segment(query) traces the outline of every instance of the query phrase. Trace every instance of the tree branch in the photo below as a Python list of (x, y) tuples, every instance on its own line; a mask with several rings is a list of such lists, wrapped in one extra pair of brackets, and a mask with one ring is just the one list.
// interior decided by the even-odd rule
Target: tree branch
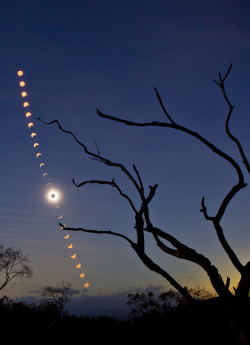
[(156, 93), (157, 97), (163, 111), (167, 117), (169, 121), (173, 124), (175, 124), (175, 123), (166, 110), (163, 104), (161, 97), (158, 92), (156, 88), (154, 86), (154, 89)]
[(183, 126), (179, 125), (175, 123), (168, 123), (155, 121), (147, 123), (139, 123), (132, 121), (121, 119), (110, 115), (104, 114), (98, 109), (97, 108), (97, 112), (99, 116), (113, 121), (120, 122), (122, 123), (130, 126), (147, 127), (151, 126), (156, 127), (171, 128), (185, 133), (193, 137), (194, 137), (200, 141), (211, 150), (218, 155), (224, 159), (232, 165), (236, 171), (239, 178), (239, 181), (244, 182), (244, 178), (241, 170), (239, 166), (234, 159), (218, 148), (198, 133), (191, 130)]
[(81, 231), (89, 233), (98, 234), (105, 234), (117, 236), (122, 238), (129, 242), (131, 246), (135, 251), (144, 264), (152, 271), (153, 271), (161, 275), (170, 282), (170, 284), (176, 288), (187, 300), (191, 302), (195, 302), (195, 299), (190, 295), (186, 289), (185, 289), (180, 285), (178, 283), (173, 277), (160, 267), (156, 264), (146, 255), (144, 251), (142, 251), (140, 246), (139, 246), (126, 236), (122, 235), (122, 234), (106, 230), (92, 230), (80, 228), (73, 228), (64, 226), (62, 223), (59, 223), (60, 227), (64, 230), (69, 231), (67, 230), (74, 231)]
[[(229, 290), (229, 279), (224, 283), (216, 267), (211, 264), (210, 260), (203, 255), (198, 253), (193, 249), (185, 245), (179, 241), (173, 236), (157, 228), (152, 226), (149, 215), (149, 204), (154, 196), (158, 185), (150, 186), (150, 190), (146, 198), (143, 182), (140, 175), (134, 164), (133, 167), (137, 180), (122, 164), (113, 162), (108, 159), (101, 156), (97, 145), (98, 154), (89, 151), (86, 146), (79, 141), (72, 132), (63, 129), (57, 119), (48, 123), (40, 119), (43, 123), (50, 125), (56, 122), (59, 129), (64, 132), (70, 134), (91, 158), (108, 166), (118, 167), (129, 179), (133, 184), (140, 196), (142, 203), (138, 212), (131, 199), (124, 193), (114, 181), (91, 180), (76, 184), (74, 179), (72, 179), (73, 183), (76, 187), (80, 187), (86, 184), (103, 184), (110, 185), (118, 190), (121, 196), (127, 199), (135, 214), (135, 228), (137, 232), (137, 242), (135, 243), (125, 235), (107, 230), (93, 230), (81, 228), (72, 228), (59, 224), (64, 230), (79, 231), (98, 234), (107, 234), (120, 237), (129, 242), (131, 246), (145, 265), (151, 270), (156, 272), (165, 278), (185, 297), (190, 301), (194, 300), (187, 291), (183, 288), (164, 270), (152, 261), (145, 253), (144, 240), (144, 231), (149, 231), (154, 237), (159, 248), (170, 255), (196, 263), (206, 271), (213, 286), (219, 295), (227, 300), (232, 298), (232, 294)], [(98, 115), (104, 118), (131, 126), (146, 127), (150, 126), (170, 128), (183, 132), (197, 139), (216, 154), (228, 162), (236, 171), (238, 178), (237, 183), (231, 188), (222, 201), (215, 216), (209, 216), (207, 210), (203, 196), (201, 203), (201, 210), (206, 220), (212, 221), (220, 242), (233, 264), (241, 274), (242, 278), (237, 291), (238, 295), (242, 295), (246, 296), (246, 291), (249, 286), (249, 263), (244, 267), (226, 240), (220, 222), (230, 202), (239, 191), (246, 186), (243, 174), (239, 165), (233, 158), (217, 147), (198, 133), (176, 123), (169, 115), (164, 106), (161, 98), (156, 88), (154, 88), (158, 100), (163, 111), (170, 123), (160, 122), (155, 121), (148, 123), (139, 123), (104, 114), (97, 108)], [(224, 83), (230, 72), (232, 66), (231, 64), (223, 78), (219, 72), (219, 81), (214, 80), (217, 85), (222, 89), (223, 95), (229, 108), (225, 126), (228, 137), (235, 142), (248, 172), (250, 172), (249, 164), (239, 141), (231, 132), (229, 128), (229, 123), (234, 107), (229, 100), (225, 91)], [(169, 242), (174, 248), (168, 247), (161, 239)], [(146, 221), (146, 228), (144, 228), (144, 221)]]
[(135, 165), (133, 163), (133, 168), (136, 174), (139, 181), (141, 192), (142, 196), (144, 193), (144, 187), (142, 181), (142, 180), (138, 171)]
[[(244, 178), (241, 170), (239, 166), (234, 159), (222, 151), (210, 142), (203, 137), (197, 133), (185, 127), (176, 124), (162, 123), (158, 122), (144, 123), (138, 123), (125, 120), (110, 116), (111, 115), (105, 115), (98, 111), (99, 116), (123, 123), (127, 125), (140, 126), (154, 126), (172, 128), (186, 133), (196, 138), (204, 144), (209, 148), (215, 153), (224, 159), (232, 165), (236, 171), (238, 176), (238, 184), (234, 185), (223, 200), (215, 217), (208, 217), (206, 210), (204, 206), (204, 198), (203, 201), (203, 206), (202, 211), (206, 219), (212, 220), (216, 220), (217, 225), (219, 223), (228, 205), (237, 192), (239, 192), (242, 188), (246, 187), (246, 183), (244, 182)], [(232, 256), (233, 251), (229, 245), (226, 241), (224, 236), (225, 235), (221, 236), (222, 230), (218, 231), (218, 226), (216, 229), (217, 235), (219, 240), (224, 239), (221, 244), (231, 260), (237, 269), (241, 269), (242, 265), (239, 260), (235, 260), (236, 256), (235, 254)]]
[(237, 146), (243, 161), (244, 166), (245, 165), (248, 172), (249, 174), (250, 172), (250, 166), (243, 149), (241, 144), (239, 140), (232, 134), (229, 128), (229, 123), (234, 107), (229, 100), (229, 99), (225, 90), (225, 86), (224, 83), (229, 74), (230, 71), (232, 67), (232, 64), (230, 64), (230, 65), (224, 77), (225, 78), (222, 78), (220, 72), (219, 75), (220, 82), (219, 82), (214, 79), (214, 81), (221, 89), (223, 93), (224, 98), (229, 108), (229, 110), (225, 124), (226, 132), (229, 138), (233, 141), (234, 141)]
[(36, 118), (45, 124), (47, 125), (51, 125), (55, 123), (57, 124), (59, 129), (63, 132), (71, 135), (74, 139), (84, 150), (90, 157), (91, 158), (96, 160), (108, 166), (111, 166), (116, 167), (121, 169), (121, 170), (129, 179), (134, 185), (139, 193), (140, 193), (140, 187), (134, 178), (131, 174), (125, 167), (125, 166), (120, 163), (117, 163), (113, 162), (106, 158), (100, 155), (100, 153), (98, 150), (98, 154), (96, 154), (88, 150), (86, 146), (76, 138), (76, 136), (70, 131), (63, 129), (61, 125), (58, 120), (54, 120), (50, 122), (46, 122), (40, 118)]
[(131, 246), (135, 251), (141, 260), (145, 265), (147, 267), (152, 271), (153, 271), (159, 274), (169, 281), (170, 284), (174, 287), (185, 297), (187, 301), (193, 302), (197, 301), (188, 293), (188, 291), (184, 288), (169, 274), (159, 266), (152, 261), (145, 253), (145, 252), (140, 250), (140, 248), (135, 244)]
[[(231, 298), (232, 296), (231, 292), (229, 292), (227, 286), (223, 281), (220, 274), (215, 266), (211, 264), (210, 260), (203, 255), (198, 253), (193, 249), (185, 245), (179, 241), (173, 236), (155, 227), (150, 228), (144, 229), (152, 233), (156, 241), (159, 248), (165, 252), (169, 254), (178, 258), (193, 262), (197, 264), (205, 270), (210, 280), (212, 285), (216, 291), (220, 296), (224, 296), (224, 298)], [(159, 236), (171, 243), (176, 249), (173, 249), (163, 243), (159, 238)]]
[(72, 181), (75, 186), (79, 188), (80, 187), (87, 184), (103, 184), (110, 185), (115, 188), (117, 189), (121, 196), (127, 199), (134, 212), (137, 213), (137, 211), (132, 201), (128, 196), (128, 195), (122, 192), (120, 188), (112, 178), (112, 181), (97, 180), (93, 180), (85, 181), (79, 184), (76, 184), (74, 179), (73, 177)]
[[(206, 220), (213, 221), (218, 238), (225, 251), (236, 268), (242, 273), (243, 266), (225, 239), (222, 228), (219, 224), (230, 202), (237, 193), (247, 185), (244, 180), (244, 177), (240, 167), (234, 159), (199, 134), (183, 126), (176, 124), (168, 114), (165, 109), (158, 91), (155, 89), (157, 97), (161, 105), (164, 112), (171, 123), (159, 122), (155, 121), (148, 123), (139, 123), (104, 114), (97, 108), (97, 112), (100, 117), (132, 126), (146, 127), (151, 126), (170, 128), (183, 132), (197, 139), (216, 154), (232, 165), (238, 176), (238, 181), (229, 191), (221, 203), (216, 215), (212, 217), (208, 215), (203, 196), (202, 200), (202, 206), (201, 210)], [(217, 85), (221, 87), (225, 98), (230, 108), (226, 123), (226, 130), (231, 139), (233, 139), (228, 127), (228, 124), (233, 108), (230, 103), (225, 92), (224, 83), (232, 68), (231, 64), (223, 79), (219, 73), (220, 82), (215, 81)], [(240, 141), (234, 139), (238, 146), (244, 162), (248, 170), (250, 168), (242, 149), (238, 142)]]
[(96, 234), (106, 234), (120, 237), (124, 239), (129, 242), (131, 246), (136, 244), (133, 241), (126, 236), (119, 233), (114, 232), (107, 230), (93, 230), (81, 228), (76, 228), (68, 227), (64, 225), (61, 223), (59, 223), (60, 226), (63, 230), (68, 231), (79, 231)]

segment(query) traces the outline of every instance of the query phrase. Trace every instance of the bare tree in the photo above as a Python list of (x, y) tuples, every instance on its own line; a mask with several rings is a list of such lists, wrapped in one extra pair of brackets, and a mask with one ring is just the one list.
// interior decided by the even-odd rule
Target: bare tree
[(62, 316), (65, 314), (65, 305), (70, 301), (69, 294), (71, 288), (71, 284), (68, 282), (61, 281), (61, 282), (56, 284), (56, 286), (44, 286), (41, 293), (42, 299), (42, 303), (48, 306), (52, 306), (53, 307), (57, 310), (59, 315)]
[[(151, 234), (153, 239), (160, 250), (169, 255), (190, 261), (200, 266), (207, 274), (214, 289), (225, 304), (228, 309), (233, 332), (239, 344), (248, 344), (246, 332), (246, 308), (249, 308), (248, 300), (250, 285), (250, 261), (244, 265), (240, 260), (226, 238), (221, 223), (221, 221), (228, 206), (237, 193), (246, 186), (242, 169), (238, 163), (228, 154), (220, 149), (212, 143), (196, 132), (186, 127), (176, 123), (167, 111), (159, 94), (155, 87), (156, 95), (168, 122), (160, 122), (156, 121), (143, 123), (138, 123), (102, 113), (98, 108), (97, 111), (98, 115), (103, 118), (119, 122), (128, 126), (169, 128), (183, 132), (196, 139), (208, 148), (216, 155), (228, 163), (235, 171), (237, 175), (237, 180), (229, 190), (221, 202), (217, 211), (214, 215), (209, 215), (205, 202), (205, 198), (202, 197), (200, 210), (206, 220), (212, 223), (220, 243), (230, 260), (232, 264), (239, 273), (241, 277), (238, 285), (232, 293), (229, 289), (230, 277), (224, 282), (218, 270), (207, 257), (181, 242), (181, 241), (171, 234), (159, 228), (153, 224), (150, 217), (149, 206), (155, 195), (158, 185), (149, 186), (149, 190), (146, 190), (138, 170), (133, 164), (133, 173), (128, 170), (123, 164), (114, 162), (100, 155), (100, 152), (96, 153), (90, 151), (84, 144), (80, 142), (72, 132), (64, 129), (58, 121), (45, 122), (39, 118), (44, 123), (50, 125), (56, 123), (62, 132), (70, 134), (74, 139), (90, 157), (110, 167), (119, 168), (132, 184), (139, 196), (140, 200), (140, 204), (136, 206), (132, 199), (126, 194), (121, 189), (114, 179), (110, 181), (100, 180), (88, 180), (77, 184), (73, 178), (72, 182), (78, 188), (88, 184), (101, 184), (109, 185), (117, 190), (120, 195), (127, 200), (134, 214), (135, 224), (136, 241), (120, 233), (107, 230), (93, 230), (82, 228), (67, 227), (61, 224), (60, 225), (64, 230), (79, 231), (100, 234), (107, 234), (120, 237), (128, 242), (141, 260), (149, 269), (161, 275), (189, 301), (195, 303), (196, 299), (183, 287), (164, 269), (154, 262), (145, 252), (145, 233)], [(224, 98), (228, 107), (228, 113), (226, 118), (225, 129), (228, 136), (236, 145), (241, 158), (248, 174), (250, 171), (250, 167), (242, 146), (239, 140), (232, 133), (229, 127), (230, 120), (234, 107), (231, 103), (225, 90), (225, 82), (231, 70), (231, 64), (223, 78), (219, 72), (219, 80), (214, 80), (216, 84), (221, 90)]]
[(0, 275), (2, 275), (3, 279), (0, 286), (1, 291), (9, 282), (15, 278), (31, 278), (33, 274), (32, 268), (28, 264), (29, 262), (28, 255), (24, 255), (20, 249), (16, 250), (10, 247), (5, 249), (2, 243), (0, 246)]

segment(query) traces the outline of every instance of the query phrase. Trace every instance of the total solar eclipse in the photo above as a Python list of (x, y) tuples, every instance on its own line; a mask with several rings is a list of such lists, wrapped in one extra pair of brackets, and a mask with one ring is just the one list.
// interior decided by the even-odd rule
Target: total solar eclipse
[(58, 203), (61, 198), (59, 191), (51, 188), (49, 189), (51, 190), (47, 191), (47, 200), (50, 202), (54, 203)]

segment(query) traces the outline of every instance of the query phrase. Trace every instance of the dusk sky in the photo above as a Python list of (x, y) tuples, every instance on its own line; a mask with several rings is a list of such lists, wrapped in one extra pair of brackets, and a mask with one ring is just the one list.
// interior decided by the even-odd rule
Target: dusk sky
[[(29, 255), (34, 273), (31, 280), (13, 281), (2, 293), (11, 297), (38, 297), (43, 285), (53, 285), (62, 280), (69, 282), (77, 293), (72, 301), (82, 307), (82, 314), (89, 309), (87, 300), (99, 310), (111, 307), (112, 303), (103, 305), (103, 301), (141, 289), (170, 289), (169, 284), (164, 279), (145, 267), (125, 240), (116, 237), (75, 232), (66, 240), (66, 233), (58, 225), (58, 215), (63, 214), (63, 221), (67, 226), (119, 232), (135, 240), (134, 215), (128, 203), (110, 186), (92, 185), (76, 188), (71, 182), (72, 177), (78, 183), (89, 179), (115, 180), (139, 207), (140, 201), (132, 185), (117, 168), (108, 167), (88, 157), (72, 137), (59, 131), (57, 126), (47, 126), (34, 118), (39, 117), (48, 122), (57, 119), (64, 129), (71, 131), (92, 151), (97, 152), (97, 144), (101, 154), (110, 160), (124, 164), (133, 174), (133, 163), (140, 172), (146, 190), (151, 185), (160, 184), (150, 207), (152, 221), (155, 225), (206, 256), (217, 266), (223, 278), (230, 276), (233, 286), (239, 277), (220, 245), (211, 223), (206, 221), (200, 211), (201, 198), (205, 195), (208, 212), (213, 215), (228, 191), (238, 180), (232, 167), (192, 137), (168, 128), (136, 128), (98, 117), (96, 108), (107, 114), (137, 122), (168, 121), (157, 100), (153, 87), (157, 88), (168, 111), (175, 122), (197, 132), (233, 157), (240, 164), (248, 182), (248, 177), (235, 145), (225, 134), (225, 121), (228, 109), (221, 91), (212, 79), (218, 79), (218, 72), (225, 73), (232, 62), (232, 69), (226, 81), (226, 89), (230, 100), (235, 107), (230, 124), (232, 131), (240, 140), (249, 157), (249, 119), (250, 3), (246, 0), (174, 1), (140, 0), (49, 0), (13, 0), (0, 3), (1, 82), (0, 86), (1, 114), (0, 119), (1, 145), (0, 243), (20, 249)], [(233, 199), (222, 221), (226, 237), (244, 265), (249, 259), (250, 227), (249, 210), (249, 191), (246, 187)], [(146, 250), (150, 257), (170, 273), (180, 284), (190, 287), (197, 285), (209, 288), (209, 281), (204, 271), (196, 265), (164, 255), (159, 250), (151, 237), (147, 236)], [(24, 71), (25, 88), (27, 92), (39, 149), (34, 148), (21, 98), (20, 78), (16, 74), (19, 69)], [(60, 191), (60, 212), (46, 198), (48, 181)], [(66, 248), (71, 242), (74, 246), (77, 260), (70, 259), (73, 251)], [(80, 271), (75, 266), (80, 261), (85, 278), (79, 278)], [(36, 159), (36, 152), (42, 152), (42, 160)], [(38, 165), (42, 162), (46, 164), (43, 171)], [(86, 282), (90, 283), (88, 289), (83, 288)]]

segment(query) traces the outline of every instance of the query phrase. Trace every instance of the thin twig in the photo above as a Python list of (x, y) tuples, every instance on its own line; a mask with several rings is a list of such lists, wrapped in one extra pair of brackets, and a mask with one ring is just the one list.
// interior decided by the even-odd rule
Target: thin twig
[(166, 110), (164, 106), (161, 98), (156, 88), (154, 86), (154, 89), (156, 93), (157, 97), (163, 111), (167, 117), (169, 121), (173, 124), (175, 124), (175, 123)]
[(40, 118), (37, 119), (47, 125), (51, 125), (55, 123), (57, 124), (59, 129), (63, 132), (71, 135), (74, 139), (84, 150), (91, 158), (108, 166), (111, 166), (116, 167), (121, 169), (121, 170), (129, 179), (134, 185), (138, 192), (140, 192), (140, 188), (134, 177), (131, 174), (125, 167), (123, 164), (110, 161), (110, 160), (92, 152), (87, 149), (86, 145), (85, 145), (77, 139), (75, 135), (70, 131), (63, 129), (61, 125), (58, 120), (54, 120), (50, 122), (46, 122)]
[(99, 156), (100, 156), (100, 152), (99, 147), (96, 142), (95, 140), (94, 142), (95, 144), (97, 149), (98, 155)]
[(134, 164), (133, 163), (133, 168), (136, 174), (139, 181), (139, 182), (141, 189), (142, 194), (144, 195), (144, 187), (142, 181), (142, 180), (138, 171), (138, 170)]

